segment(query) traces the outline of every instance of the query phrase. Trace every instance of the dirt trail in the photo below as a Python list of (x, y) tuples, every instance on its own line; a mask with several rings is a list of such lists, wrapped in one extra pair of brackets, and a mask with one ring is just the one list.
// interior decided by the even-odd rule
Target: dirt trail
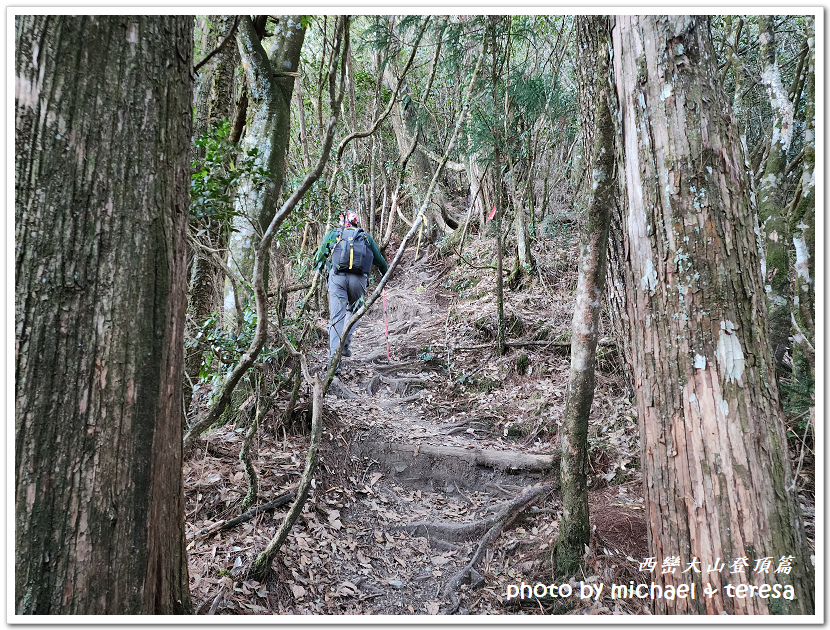
[[(457, 608), (457, 613), (518, 613), (504, 603), (507, 583), (549, 581), (550, 569), (545, 567), (545, 552), (555, 537), (559, 515), (555, 491), (524, 515), (485, 550), (469, 583), (460, 586), (460, 606), (453, 606), (445, 584), (471, 559), (486, 528), (465, 532), (458, 525), (482, 522), (533, 484), (556, 481), (558, 466), (554, 443), (519, 441), (510, 435), (510, 426), (560, 412), (568, 361), (544, 349), (528, 351), (541, 375), (511, 378), (509, 389), (497, 374), (505, 369), (482, 340), (472, 321), (493, 310), (487, 290), (466, 298), (447, 288), (453, 271), (448, 262), (434, 263), (425, 255), (414, 265), (406, 259), (386, 294), (391, 357), (387, 363), (382, 301), (362, 319), (352, 339), (352, 357), (343, 360), (341, 377), (335, 380), (326, 398), (321, 469), (309, 502), (275, 563), (278, 579), (265, 586), (244, 578), (244, 570), (273, 533), (288, 506), (226, 533), (195, 538), (196, 530), (238, 514), (238, 497), (244, 493), (241, 464), (222, 456), (220, 446), (238, 453), (239, 430), (227, 427), (212, 434), (213, 452), (208, 448), (188, 462), (184, 474), (204, 485), (188, 491), (192, 586), (195, 598), (201, 595), (204, 609), (222, 593), (218, 614), (437, 614)], [(597, 521), (606, 520), (603, 555), (625, 557), (643, 546), (638, 484), (631, 482), (595, 492), (592, 503), (603, 507)], [(302, 472), (303, 435), (279, 437), (264, 431), (255, 463), (261, 475), (261, 504), (279, 493)], [(508, 296), (508, 307), (519, 319), (536, 297), (518, 293)], [(219, 494), (213, 510), (200, 510), (194, 494), (201, 496)], [(312, 359), (322, 368), (327, 353), (321, 343)], [(444, 530), (418, 523), (448, 523)]]

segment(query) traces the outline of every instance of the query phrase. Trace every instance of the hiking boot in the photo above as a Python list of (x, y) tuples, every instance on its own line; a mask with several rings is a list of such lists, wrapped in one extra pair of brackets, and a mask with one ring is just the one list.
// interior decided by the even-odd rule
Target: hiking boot
[(352, 355), (351, 350), (348, 348), (344, 348), (342, 355), (344, 357), (351, 357)]

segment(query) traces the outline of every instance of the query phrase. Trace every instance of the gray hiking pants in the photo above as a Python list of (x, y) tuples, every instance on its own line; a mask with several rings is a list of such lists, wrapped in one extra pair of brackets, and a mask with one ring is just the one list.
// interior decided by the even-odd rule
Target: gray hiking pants
[[(329, 338), (329, 362), (336, 352), (346, 323), (353, 313), (358, 309), (357, 302), (366, 294), (368, 275), (364, 274), (336, 273), (332, 270), (329, 275), (328, 282), (330, 315)], [(344, 345), (344, 350), (348, 350), (352, 334), (357, 326), (353, 326)]]

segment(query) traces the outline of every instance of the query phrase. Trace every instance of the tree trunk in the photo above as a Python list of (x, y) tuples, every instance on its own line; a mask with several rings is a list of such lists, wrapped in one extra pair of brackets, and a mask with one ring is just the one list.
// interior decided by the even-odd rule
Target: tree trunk
[(565, 410), (562, 421), (561, 438), (560, 478), (563, 513), (554, 554), (556, 573), (562, 575), (573, 575), (577, 573), (584, 550), (590, 539), (587, 481), (588, 455), (588, 422), (594, 394), (596, 347), (599, 336), (599, 318), (605, 281), (607, 241), (611, 211), (617, 190), (615, 164), (616, 157), (615, 132), (610, 105), (611, 95), (608, 18), (604, 16), (577, 17), (580, 36), (588, 40), (586, 46), (580, 46), (580, 65), (587, 69), (580, 73), (580, 81), (590, 81), (596, 109), (594, 144), (592, 148), (592, 195), (588, 198), (587, 216), (581, 245), (576, 303), (572, 324), (571, 363)]
[[(194, 128), (194, 138), (198, 138), (222, 120), (231, 120), (236, 99), (234, 89), (234, 73), (239, 63), (239, 52), (229, 42), (201, 71), (196, 88)], [(219, 272), (205, 252), (193, 252), (195, 259), (190, 279), (188, 308), (192, 322), (187, 333), (190, 338), (194, 338), (203, 322), (219, 305), (217, 292)], [(185, 414), (189, 409), (193, 393), (193, 386), (198, 380), (204, 356), (204, 348), (200, 343), (185, 355), (185, 378), (183, 384)], [(209, 16), (212, 26), (204, 25), (209, 29), (205, 38), (205, 51), (210, 52), (228, 35), (234, 24), (234, 16), (218, 16)], [(204, 229), (210, 248), (224, 252), (227, 245), (226, 229), (216, 221), (208, 220), (194, 229), (194, 233)]]
[[(246, 152), (255, 148), (259, 150), (258, 165), (271, 174), (272, 180), (262, 187), (254, 187), (248, 182), (241, 185), (238, 203), (239, 216), (234, 219), (234, 232), (231, 236), (229, 246), (233, 260), (229, 267), (239, 273), (240, 279), (251, 285), (255, 246), (277, 209), (285, 171), (285, 156), (290, 138), (290, 112), (294, 78), (284, 73), (297, 71), (305, 31), (298, 16), (279, 16), (269, 56), (265, 54), (250, 16), (242, 16), (239, 23), (237, 41), (246, 75), (249, 102), (247, 132), (241, 144), (242, 151)], [(225, 308), (228, 313), (233, 311), (233, 293), (226, 284), (225, 297)], [(268, 292), (269, 264), (264, 260), (265, 286)]]
[(515, 216), (515, 231), (517, 247), (517, 252), (519, 264), (516, 271), (517, 277), (532, 270), (534, 263), (531, 255), (530, 238), (525, 212), (523, 196), (518, 192), (516, 178), (518, 177), (517, 166), (509, 156), (510, 170), (509, 190)]
[(790, 295), (789, 227), (785, 215), (785, 208), (787, 152), (791, 143), (793, 127), (793, 106), (783, 85), (776, 60), (773, 16), (759, 16), (759, 36), (761, 44), (760, 52), (762, 69), (762, 81), (767, 89), (773, 113), (772, 133), (769, 150), (758, 190), (758, 211), (765, 252), (765, 286), (768, 302), (770, 337), (775, 358), (780, 370), (783, 365), (783, 358), (788, 349), (791, 324)]
[[(694, 582), (699, 594), (706, 583), (718, 590), (710, 597), (654, 600), (657, 613), (759, 614), (764, 613), (812, 614), (814, 607), (813, 570), (793, 482), (767, 326), (760, 252), (749, 196), (740, 139), (719, 82), (708, 17), (699, 16), (618, 16), (613, 30), (614, 74), (622, 115), (627, 201), (625, 244), (630, 263), (629, 317), (632, 322), (631, 345), (637, 370), (635, 380), (650, 548), (658, 568), (649, 579), (664, 585)], [(740, 583), (758, 584), (781, 583), (793, 590), (794, 598), (729, 597), (723, 586)], [(793, 556), (791, 573), (775, 572), (780, 558)], [(682, 569), (660, 573), (659, 566), (679, 557)], [(719, 560), (729, 563), (722, 573), (705, 569)], [(773, 562), (768, 573), (757, 572), (764, 558)], [(749, 566), (733, 573), (739, 558), (746, 558)], [(696, 561), (699, 571), (680, 572)]]
[[(504, 311), (503, 247), (502, 242), (502, 220), (503, 210), (501, 196), (501, 192), (503, 188), (501, 169), (498, 131), (494, 129), (495, 139), (494, 146), (493, 169), (496, 193), (495, 198), (496, 211), (495, 215), (496, 227), (496, 311), (497, 319), (496, 346), (497, 356), (503, 356), (506, 352), (506, 337)], [(488, 16), (488, 26), (491, 31), (493, 63), (491, 76), (493, 107), (497, 107), (498, 99), (498, 64), (499, 50), (496, 39), (496, 29), (500, 16)]]
[(310, 161), (306, 126), (305, 115), (305, 103), (302, 88), (302, 80), (295, 81), (295, 97), (298, 117), (300, 136), (300, 142), (302, 150), (303, 169), (307, 171), (310, 167)]
[(189, 145), (191, 132), (193, 16), (35, 16), (16, 17), (16, 119), (15, 492), (15, 612), (19, 614), (170, 614), (190, 612), (181, 469), (183, 339), (185, 308), (185, 243), (189, 196)]
[[(195, 90), (195, 111), (193, 135), (197, 139), (213, 126), (225, 119), (230, 120), (237, 97), (235, 90), (234, 74), (239, 62), (239, 55), (232, 41), (226, 45), (203, 67), (199, 70)], [(205, 30), (204, 43), (205, 54), (209, 53), (223, 41), (233, 27), (235, 16), (227, 15), (208, 16), (207, 23), (202, 26)]]
[[(795, 344), (793, 355), (796, 374), (807, 372), (812, 381), (815, 365), (815, 260), (816, 256), (815, 239), (815, 115), (814, 19), (811, 15), (807, 20), (809, 51), (808, 58), (807, 79), (804, 97), (806, 123), (801, 184), (801, 196), (795, 208), (791, 221), (794, 247), (796, 254), (795, 268), (796, 274), (793, 299), (795, 328), (794, 334)], [(805, 367), (799, 367), (801, 356), (808, 363)]]

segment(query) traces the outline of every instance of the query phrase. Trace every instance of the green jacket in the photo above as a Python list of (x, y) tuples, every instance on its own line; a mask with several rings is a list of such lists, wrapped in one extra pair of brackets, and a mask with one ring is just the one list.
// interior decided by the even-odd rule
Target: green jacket
[[(323, 240), (314, 257), (314, 268), (318, 270), (322, 271), (324, 262), (327, 276), (330, 271), (331, 267), (330, 255), (337, 241), (339, 228), (335, 228), (327, 232)], [(364, 231), (373, 254), (373, 262), (384, 275), (387, 271), (388, 265), (373, 237)]]

